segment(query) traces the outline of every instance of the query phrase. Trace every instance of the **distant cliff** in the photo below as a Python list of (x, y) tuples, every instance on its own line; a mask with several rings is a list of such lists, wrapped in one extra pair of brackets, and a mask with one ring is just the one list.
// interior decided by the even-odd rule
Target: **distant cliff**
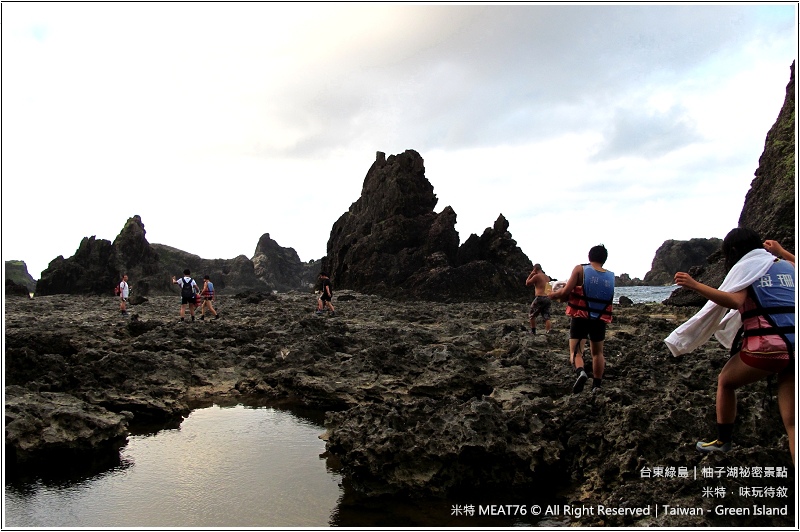
[[(746, 195), (738, 226), (755, 230), (764, 239), (778, 240), (787, 251), (795, 254), (795, 151), (795, 62), (790, 66), (790, 80), (787, 86), (785, 99), (776, 121), (767, 134), (764, 149), (750, 189)], [(718, 252), (710, 255), (704, 265), (699, 265), (690, 272), (697, 280), (718, 288), (725, 276), (722, 253)], [(693, 291), (681, 288), (674, 292), (665, 302), (677, 306), (702, 306), (706, 300)]]
[(673, 284), (674, 274), (679, 271), (687, 271), (694, 266), (706, 265), (708, 256), (720, 249), (723, 240), (716, 238), (707, 239), (703, 238), (695, 238), (687, 241), (667, 240), (658, 249), (652, 262), (651, 269), (645, 276), (643, 281), (645, 285), (655, 286)]
[(5, 266), (4, 297), (24, 297), (28, 298), (35, 290), (36, 282), (28, 273), (27, 266), (24, 261), (15, 260), (5, 261)]
[(9, 260), (5, 262), (5, 282), (11, 281), (14, 285), (25, 288), (28, 293), (35, 292), (36, 280), (28, 273), (26, 262), (19, 260)]

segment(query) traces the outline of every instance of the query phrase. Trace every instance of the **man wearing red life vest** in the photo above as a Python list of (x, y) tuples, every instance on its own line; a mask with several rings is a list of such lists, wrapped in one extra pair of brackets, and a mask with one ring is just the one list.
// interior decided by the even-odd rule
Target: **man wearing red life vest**
[(585, 373), (582, 352), (583, 343), (588, 337), (592, 359), (592, 371), (593, 375), (592, 392), (596, 392), (600, 388), (605, 368), (605, 360), (603, 350), (606, 328), (606, 324), (611, 322), (614, 291), (614, 273), (603, 268), (609, 254), (602, 244), (591, 248), (588, 255), (589, 263), (576, 265), (564, 287), (551, 293), (549, 298), (567, 302), (566, 314), (571, 317), (569, 346), (570, 350), (570, 360), (574, 367), (577, 378), (572, 390), (574, 394), (581, 392), (589, 376)]

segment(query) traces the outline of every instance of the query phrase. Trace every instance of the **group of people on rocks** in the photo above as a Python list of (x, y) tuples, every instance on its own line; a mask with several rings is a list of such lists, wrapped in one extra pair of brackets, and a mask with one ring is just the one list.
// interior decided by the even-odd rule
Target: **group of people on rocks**
[[(778, 407), (788, 436), (789, 448), (793, 463), (795, 459), (794, 396), (795, 344), (795, 257), (774, 240), (763, 241), (756, 232), (746, 228), (735, 228), (723, 239), (722, 250), (725, 261), (726, 277), (718, 289), (699, 282), (683, 271), (674, 275), (674, 284), (698, 293), (709, 300), (700, 311), (672, 332), (664, 341), (674, 356), (679, 356), (698, 348), (714, 335), (721, 344), (730, 350), (730, 358), (719, 374), (716, 398), (717, 437), (709, 441), (698, 441), (694, 447), (702, 453), (730, 451), (736, 414), (736, 389), (776, 374), (778, 383)], [(603, 349), (607, 324), (613, 320), (614, 274), (603, 267), (609, 254), (603, 245), (590, 248), (587, 263), (575, 266), (568, 280), (557, 289), (551, 288), (550, 279), (536, 263), (525, 282), (534, 288), (534, 298), (529, 311), (531, 333), (536, 335), (536, 318), (544, 319), (546, 335), (551, 332), (551, 300), (566, 302), (566, 314), (570, 316), (569, 357), (576, 379), (572, 389), (573, 393), (581, 392), (589, 377), (584, 369), (583, 344), (588, 340), (592, 359), (592, 393), (599, 392), (605, 368)]]
[[(171, 280), (173, 284), (177, 284), (181, 289), (180, 321), (185, 321), (185, 315), (187, 307), (192, 321), (195, 321), (195, 310), (198, 305), (198, 294), (200, 301), (200, 309), (201, 313), (200, 320), (205, 320), (205, 311), (207, 310), (213, 315), (213, 319), (219, 319), (219, 315), (213, 305), (216, 300), (216, 292), (209, 276), (205, 275), (203, 279), (203, 288), (201, 289), (192, 277), (189, 269), (185, 269), (182, 277), (177, 279), (174, 275)], [(128, 275), (124, 274), (120, 283), (117, 291), (120, 301), (120, 311), (123, 316), (127, 314), (127, 306), (130, 290), (128, 283)]]
[[(184, 321), (187, 307), (192, 321), (195, 321), (195, 310), (197, 306), (198, 294), (201, 301), (200, 306), (201, 315), (199, 319), (204, 321), (206, 309), (212, 314), (214, 321), (220, 317), (213, 305), (216, 300), (216, 292), (208, 274), (203, 277), (203, 289), (199, 288), (196, 282), (192, 277), (189, 269), (184, 269), (183, 277), (177, 278), (173, 276), (171, 280), (173, 284), (177, 284), (181, 289), (180, 321)], [(326, 272), (321, 272), (319, 276), (322, 288), (317, 305), (317, 314), (321, 314), (326, 310), (330, 311), (332, 316), (336, 314), (332, 301), (332, 285)], [(116, 291), (120, 300), (120, 311), (123, 316), (127, 315), (127, 306), (130, 290), (128, 283), (128, 275), (124, 273)]]
[(197, 305), (197, 295), (200, 295), (201, 303), (200, 308), (201, 312), (200, 321), (205, 319), (204, 313), (207, 308), (214, 317), (214, 320), (219, 319), (219, 315), (213, 306), (213, 302), (216, 301), (216, 295), (213, 284), (210, 280), (209, 276), (205, 275), (203, 279), (203, 288), (199, 289), (197, 284), (192, 277), (189, 269), (185, 269), (183, 277), (177, 279), (174, 275), (171, 282), (178, 285), (181, 289), (180, 321), (185, 321), (185, 312), (187, 305), (193, 322), (195, 319), (195, 309)]

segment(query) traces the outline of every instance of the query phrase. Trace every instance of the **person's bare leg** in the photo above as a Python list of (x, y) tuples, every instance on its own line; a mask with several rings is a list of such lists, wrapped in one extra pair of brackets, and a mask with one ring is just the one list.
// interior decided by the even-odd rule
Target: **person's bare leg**
[(795, 427), (794, 410), (795, 406), (794, 383), (794, 374), (791, 368), (778, 375), (778, 405), (783, 422), (786, 429), (789, 442), (789, 448), (793, 464), (795, 464)]

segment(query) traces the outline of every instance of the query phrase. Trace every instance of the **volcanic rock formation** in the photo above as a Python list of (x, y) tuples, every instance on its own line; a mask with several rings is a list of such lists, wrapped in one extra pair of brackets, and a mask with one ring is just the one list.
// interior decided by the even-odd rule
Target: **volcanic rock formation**
[(5, 263), (5, 275), (6, 285), (10, 280), (15, 285), (25, 289), (25, 295), (35, 291), (36, 285), (36, 281), (28, 272), (26, 263), (24, 261), (16, 260), (7, 260)]
[(267, 233), (262, 235), (256, 247), (255, 253), (252, 259), (255, 276), (279, 291), (286, 291), (303, 288), (310, 290), (316, 282), (319, 271), (320, 265), (316, 260), (303, 264), (294, 248), (283, 248)]
[(658, 249), (652, 262), (651, 269), (644, 277), (644, 283), (651, 286), (672, 284), (675, 272), (682, 271), (687, 272), (691, 267), (706, 264), (707, 259), (710, 255), (719, 250), (722, 243), (722, 239), (716, 238), (707, 239), (701, 238), (695, 238), (688, 241), (667, 240)]
[(533, 264), (516, 244), (508, 230), (508, 222), (501, 214), (492, 227), (485, 230), (482, 236), (472, 235), (459, 248), (459, 235), (455, 229), (456, 213), (449, 205), (437, 214), (433, 210), (438, 200), (431, 184), (426, 178), (423, 159), (415, 150), (408, 150), (403, 153), (387, 157), (380, 151), (365, 178), (360, 198), (333, 225), (327, 247), (327, 256), (323, 261), (323, 269), (327, 269), (335, 286), (401, 299), (419, 299), (439, 301), (468, 300), (514, 300), (529, 297), (524, 281)]
[(294, 249), (281, 247), (266, 234), (261, 237), (252, 260), (243, 255), (230, 259), (205, 259), (167, 245), (148, 243), (142, 219), (137, 215), (129, 219), (113, 243), (93, 236), (83, 239), (75, 255), (67, 259), (61, 255), (52, 261), (42, 275), (36, 286), (37, 295), (65, 294), (110, 295), (123, 273), (128, 274), (132, 293), (138, 296), (168, 294), (178, 292), (171, 282), (171, 276), (180, 276), (187, 267), (198, 280), (204, 275), (209, 275), (218, 291), (310, 289), (319, 270), (316, 262), (302, 263)]

